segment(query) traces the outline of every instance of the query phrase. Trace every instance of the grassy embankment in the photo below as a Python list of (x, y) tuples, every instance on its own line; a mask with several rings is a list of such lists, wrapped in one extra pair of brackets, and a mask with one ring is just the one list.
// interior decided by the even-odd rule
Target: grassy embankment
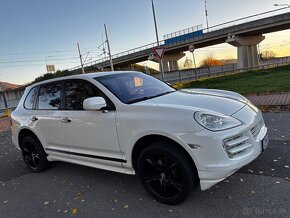
[(290, 92), (290, 65), (285, 65), (287, 66), (283, 66), (264, 70), (250, 71), (242, 73), (217, 77), (201, 79), (194, 81), (186, 83), (180, 83), (175, 85), (176, 88), (199, 88), (222, 89), (237, 92), (243, 95), (258, 94), (281, 93), (286, 92)]

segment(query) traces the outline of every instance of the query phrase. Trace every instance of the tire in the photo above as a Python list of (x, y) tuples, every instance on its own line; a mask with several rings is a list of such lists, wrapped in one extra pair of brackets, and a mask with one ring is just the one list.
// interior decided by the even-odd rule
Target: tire
[(22, 155), (25, 163), (28, 168), (33, 172), (40, 172), (45, 170), (49, 168), (50, 164), (48, 160), (47, 161), (47, 156), (41, 144), (38, 139), (32, 136), (27, 136), (22, 140), (21, 147)]
[(140, 156), (137, 163), (137, 169), (140, 180), (146, 190), (153, 198), (162, 203), (172, 205), (178, 204), (184, 201), (191, 192), (197, 187), (198, 183), (198, 179), (197, 174), (195, 168), (190, 160), (188, 160), (188, 157), (181, 152), (175, 145), (163, 142), (157, 142), (152, 144), (143, 151)]

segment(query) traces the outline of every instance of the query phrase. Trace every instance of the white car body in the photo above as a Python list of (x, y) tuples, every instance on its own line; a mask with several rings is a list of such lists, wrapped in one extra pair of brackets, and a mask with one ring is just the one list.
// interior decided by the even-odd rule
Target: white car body
[[(260, 110), (239, 94), (227, 91), (202, 89), (193, 89), (181, 90), (162, 96), (131, 104), (125, 104), (121, 101), (107, 89), (93, 78), (104, 75), (108, 75), (112, 73), (94, 73), (67, 77), (51, 80), (49, 82), (63, 80), (76, 79), (86, 80), (98, 87), (115, 105), (116, 111), (88, 111), (44, 110), (26, 110), (23, 106), (25, 98), (31, 88), (48, 82), (48, 80), (31, 86), (27, 88), (17, 108), (12, 114), (12, 136), (13, 142), (19, 149), (19, 132), (25, 129), (34, 133), (41, 143), (47, 155), (48, 161), (63, 161), (112, 171), (129, 174), (135, 174), (132, 158), (132, 154), (135, 144), (142, 138), (148, 136), (160, 136), (172, 140), (184, 149), (190, 156), (196, 167), (200, 181), (201, 190), (205, 190), (216, 184), (255, 159), (262, 152), (262, 140), (266, 137), (267, 131)], [(242, 125), (222, 131), (209, 131), (195, 121), (194, 114), (198, 111), (213, 112), (231, 116), (241, 121)], [(235, 146), (235, 155), (230, 155), (226, 149)], [(35, 115), (39, 119), (35, 122), (31, 120)], [(67, 117), (72, 122), (64, 122)], [(74, 154), (84, 154), (78, 157)], [(97, 139), (99, 146), (95, 145)]]

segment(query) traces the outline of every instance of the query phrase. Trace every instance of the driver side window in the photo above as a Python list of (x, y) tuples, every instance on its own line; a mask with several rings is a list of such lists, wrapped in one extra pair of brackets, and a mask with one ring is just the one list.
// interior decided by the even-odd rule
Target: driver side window
[(65, 97), (65, 110), (84, 110), (83, 107), (83, 102), (86, 98), (102, 96), (103, 97), (99, 89), (94, 85), (87, 81), (83, 80), (67, 80), (69, 81), (64, 81), (65, 85), (65, 93), (64, 91)]

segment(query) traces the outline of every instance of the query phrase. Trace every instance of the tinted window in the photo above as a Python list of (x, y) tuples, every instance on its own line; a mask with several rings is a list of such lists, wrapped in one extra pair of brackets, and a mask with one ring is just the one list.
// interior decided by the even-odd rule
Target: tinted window
[(56, 109), (60, 109), (60, 97), (61, 87), (60, 82), (55, 82), (53, 83), (49, 83), (41, 86), (40, 89), (38, 100), (38, 109), (45, 109), (49, 110)]
[(139, 73), (117, 73), (110, 75), (98, 77), (94, 78), (103, 85), (109, 90), (124, 103), (132, 103), (153, 98), (170, 93), (176, 90), (161, 81), (153, 77), (147, 75), (143, 73)]
[(36, 98), (38, 91), (38, 87), (39, 89), (38, 85), (37, 87), (32, 88), (27, 96), (25, 100), (24, 107), (27, 109), (33, 109), (33, 108)]
[(83, 101), (87, 98), (101, 96), (103, 97), (100, 92), (98, 88), (94, 85), (86, 81), (82, 80), (70, 80), (65, 82), (65, 109), (68, 110), (83, 110)]

